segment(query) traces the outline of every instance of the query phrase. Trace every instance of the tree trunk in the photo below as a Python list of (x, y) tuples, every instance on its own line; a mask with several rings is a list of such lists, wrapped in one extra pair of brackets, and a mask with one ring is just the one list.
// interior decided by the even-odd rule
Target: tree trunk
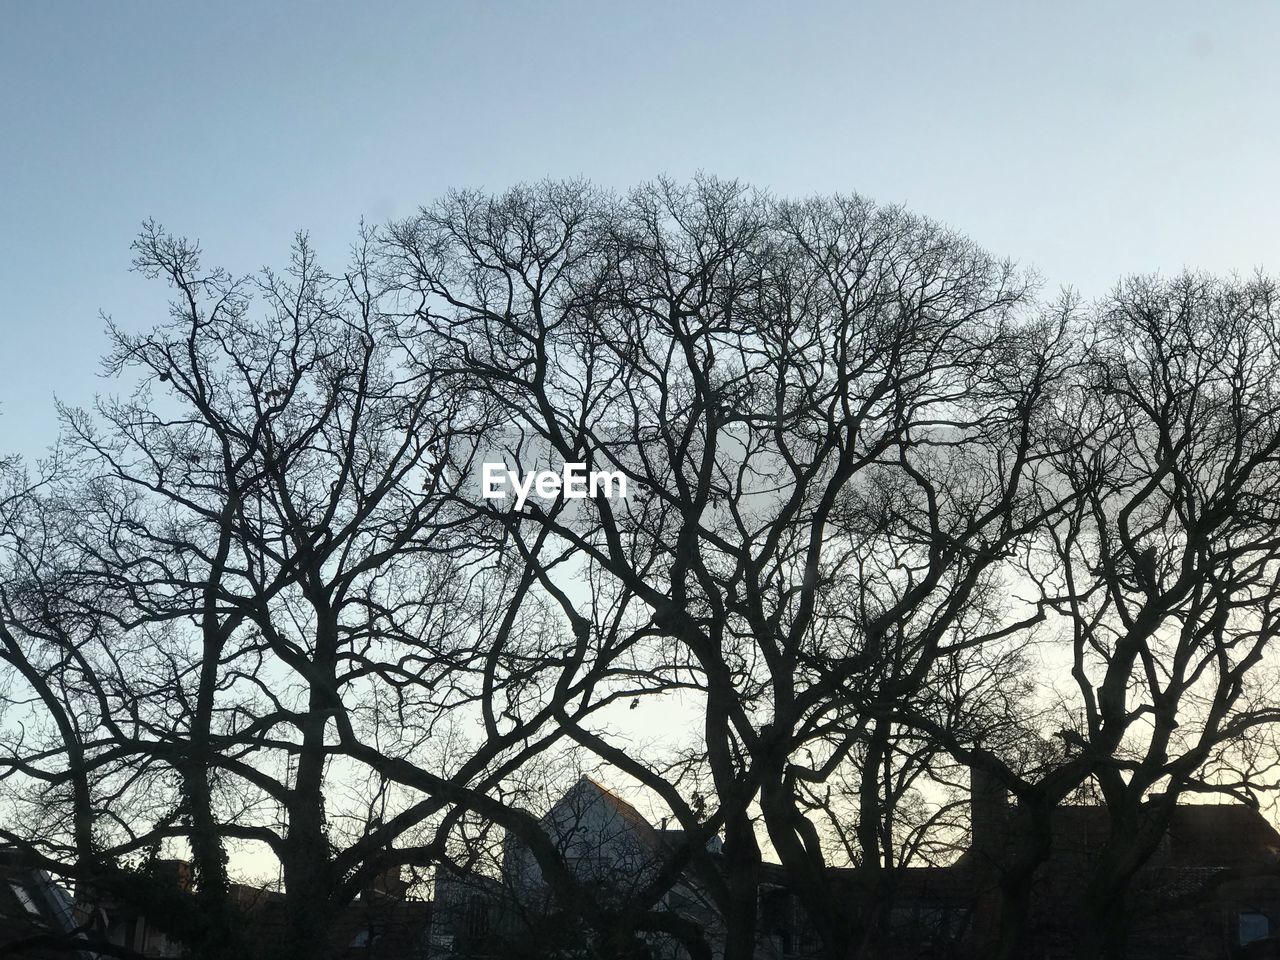
[(1079, 960), (1124, 960), (1127, 954), (1127, 879), (1106, 878), (1091, 884), (1084, 900), (1084, 920), (1080, 934)]
[(1144, 786), (1116, 780), (1103, 780), (1110, 822), (1109, 836), (1093, 871), (1082, 901), (1085, 928), (1079, 954), (1082, 960), (1123, 960), (1127, 954), (1129, 894), (1133, 878), (1155, 853), (1166, 833), (1178, 795), (1174, 790), (1143, 802)]
[(189, 838), (196, 883), (195, 896), (200, 909), (204, 932), (200, 943), (195, 946), (196, 956), (205, 960), (221, 960), (226, 957), (243, 955), (244, 945), (238, 934), (234, 916), (228, 899), (229, 883), (226, 867), (227, 860), (217, 823), (212, 811), (212, 800), (207, 768), (198, 764), (183, 770), (184, 792), (189, 814), (190, 830)]
[(1006, 876), (999, 885), (1000, 904), (999, 922), (993, 960), (1023, 960), (1027, 954), (1030, 910), (1031, 872), (1024, 874)]
[(726, 934), (723, 960), (753, 960), (755, 955), (759, 876), (761, 856), (750, 815), (744, 812), (734, 815), (726, 824), (723, 849), (726, 882), (729, 890), (729, 898), (724, 915)]
[(1049, 858), (1052, 846), (1051, 803), (1046, 797), (1021, 802), (1010, 818), (1001, 850), (993, 852), (995, 868), (998, 872), (999, 910), (991, 956), (996, 960), (1025, 960), (1029, 944), (1032, 885), (1038, 870)]
[(324, 858), (300, 842), (292, 840), (283, 860), (285, 891), (286, 934), (275, 955), (283, 960), (325, 960), (329, 955), (329, 926), (334, 912), (330, 903)]
[(855, 831), (862, 860), (855, 874), (857, 891), (863, 906), (863, 918), (858, 957), (875, 957), (879, 947), (892, 934), (890, 920), (894, 898), (891, 851), (889, 845), (891, 809), (882, 799), (882, 789), (886, 783), (882, 775), (888, 755), (891, 724), (881, 718), (872, 724), (865, 748), (866, 752), (859, 788), (859, 812)]
[(326, 757), (325, 730), (332, 708), (337, 636), (336, 622), (327, 608), (313, 599), (317, 614), (316, 645), (309, 694), (308, 712), (301, 724), (302, 740), (296, 775), (289, 802), (289, 824), (283, 861), (286, 905), (290, 942), (284, 955), (292, 960), (324, 960), (329, 951), (329, 930), (334, 911), (332, 900), (335, 887), (330, 843), (325, 829), (324, 770)]
[(835, 895), (813, 826), (796, 807), (793, 794), (783, 778), (782, 770), (771, 771), (761, 789), (761, 807), (770, 838), (776, 849), (789, 882), (822, 943), (824, 956), (842, 960), (852, 960), (854, 946), (852, 913), (860, 906)]

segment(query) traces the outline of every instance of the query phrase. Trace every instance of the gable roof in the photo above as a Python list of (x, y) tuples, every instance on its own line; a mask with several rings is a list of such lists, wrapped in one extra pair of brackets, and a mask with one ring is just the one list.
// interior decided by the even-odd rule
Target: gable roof
[(1280, 857), (1280, 835), (1258, 810), (1242, 804), (1194, 804), (1176, 807), (1168, 832), (1174, 858), (1199, 864), (1210, 862), (1216, 866), (1233, 866), (1242, 864), (1276, 862)]
[[(25, 941), (36, 941), (40, 938), (67, 938), (75, 928), (71, 898), (44, 870), (32, 868), (24, 863), (16, 851), (0, 848), (0, 944), (12, 945)], [(57, 958), (61, 960), (86, 954), (50, 945), (32, 947), (23, 951), (22, 956), (38, 960)]]
[[(1191, 867), (1227, 867), (1276, 862), (1280, 857), (1280, 835), (1258, 810), (1240, 803), (1217, 803), (1213, 804), (1178, 804), (1172, 811), (1167, 831), (1165, 853), (1170, 864)], [(1105, 843), (1111, 828), (1105, 807), (1099, 805), (1066, 805), (1053, 812), (1054, 847), (1093, 852)]]
[(656, 841), (656, 831), (652, 824), (630, 803), (614, 792), (588, 776), (584, 775), (580, 778), (577, 788), (585, 787), (591, 789), (626, 822), (635, 827), (647, 837), (652, 834)]

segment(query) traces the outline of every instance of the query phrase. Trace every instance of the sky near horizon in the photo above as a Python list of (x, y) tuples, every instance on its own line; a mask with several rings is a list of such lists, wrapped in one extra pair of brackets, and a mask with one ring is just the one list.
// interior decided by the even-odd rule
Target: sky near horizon
[(1048, 4), (1043, 2), (597, 3), (221, 2), (9, 3), (0, 8), (0, 450), (34, 456), (56, 437), (53, 396), (78, 404), (112, 388), (96, 377), (105, 342), (100, 310), (134, 330), (164, 318), (164, 288), (129, 272), (131, 238), (148, 216), (202, 243), (206, 261), (239, 273), (285, 262), (293, 233), (307, 230), (325, 262), (339, 269), (359, 223), (407, 215), (453, 186), (500, 190), (521, 180), (582, 176), (619, 190), (661, 173), (684, 179), (701, 170), (789, 195), (852, 190), (941, 219), (992, 251), (1037, 269), (1050, 289), (1067, 284), (1092, 297), (1133, 272), (1280, 270), (1280, 192), (1276, 180), (1280, 138), (1280, 0)]

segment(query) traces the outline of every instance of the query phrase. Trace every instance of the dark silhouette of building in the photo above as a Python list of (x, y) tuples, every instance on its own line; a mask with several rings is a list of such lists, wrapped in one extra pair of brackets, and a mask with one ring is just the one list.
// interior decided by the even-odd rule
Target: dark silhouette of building
[[(1129, 960), (1257, 960), (1280, 957), (1280, 834), (1258, 811), (1243, 804), (1176, 805), (1154, 856), (1134, 875), (1129, 895)], [(398, 868), (379, 875), (334, 919), (329, 956), (335, 960), (413, 960), (512, 956), (512, 943), (528, 947), (547, 932), (568, 936), (567, 914), (558, 914), (534, 860), (517, 844), (509, 843), (500, 862), (501, 877), (437, 873), (434, 903), (411, 899)], [(892, 873), (893, 895), (879, 915), (887, 921), (877, 957), (886, 960), (976, 960), (988, 956), (1000, 924), (999, 880), (1008, 852), (1018, 841), (1021, 813), (997, 784), (977, 773), (971, 783), (971, 841), (968, 850), (950, 866), (909, 868)], [(31, 942), (36, 960), (55, 956), (94, 960), (88, 951), (65, 948), (79, 923), (107, 941), (158, 959), (183, 957), (181, 945), (167, 936), (160, 922), (107, 897), (77, 896), (74, 914), (70, 897), (43, 872), (25, 867), (17, 854), (0, 851), (0, 944)], [(541, 824), (557, 840), (571, 870), (584, 882), (624, 899), (681, 837), (653, 825), (630, 804), (597, 782), (583, 777), (545, 815)], [(1060, 805), (1050, 816), (1050, 854), (1031, 883), (1027, 960), (1068, 960), (1074, 956), (1085, 917), (1080, 906), (1094, 864), (1109, 837), (1108, 811), (1095, 804)], [(821, 956), (818, 941), (779, 864), (761, 870), (757, 957), (761, 960), (807, 960)], [(234, 883), (230, 893), (251, 937), (263, 943), (284, 935), (283, 898), (275, 891)], [(684, 876), (671, 890), (662, 905), (701, 926), (713, 947), (723, 938), (723, 926), (694, 876)], [(844, 885), (851, 915), (869, 917), (876, 908), (853, 869), (832, 870)], [(183, 892), (190, 886), (190, 870), (181, 860), (152, 863), (150, 875)], [(652, 957), (679, 960), (686, 954), (673, 939), (646, 937)], [(60, 939), (63, 949), (38, 946)]]
[(33, 867), (19, 851), (0, 847), (0, 945), (16, 951), (21, 948), (20, 956), (37, 960), (92, 960), (91, 954), (76, 948), (76, 926), (71, 896), (46, 871)]
[[(412, 898), (399, 866), (374, 876), (356, 899), (344, 906), (333, 919), (325, 960), (422, 960), (427, 956), (433, 904)], [(78, 920), (94, 940), (125, 948), (151, 960), (182, 960), (191, 953), (169, 930), (165, 898), (156, 895), (153, 909), (150, 900), (122, 899), (86, 887), (78, 890), (75, 904)], [(287, 935), (284, 898), (280, 891), (241, 883), (231, 883), (228, 893), (232, 906), (239, 915), (242, 932), (253, 955), (271, 955), (271, 946)], [(190, 865), (180, 860), (161, 860), (149, 865), (146, 874), (172, 893), (186, 893), (191, 887)], [(66, 960), (66, 952), (57, 955)]]
[[(1134, 878), (1129, 894), (1130, 960), (1240, 960), (1280, 956), (1280, 835), (1258, 811), (1241, 804), (1190, 804), (1176, 806), (1160, 847)], [(1002, 788), (977, 772), (971, 783), (971, 846), (953, 865), (894, 870), (886, 930), (874, 954), (884, 960), (976, 960), (988, 956), (999, 930), (1001, 869), (1019, 828), (1019, 813)], [(563, 843), (571, 868), (596, 884), (615, 884), (622, 894), (663, 851), (662, 834), (630, 805), (599, 784), (584, 777), (543, 818), (543, 826)], [(1031, 889), (1027, 960), (1066, 960), (1075, 956), (1084, 917), (1080, 906), (1093, 865), (1108, 838), (1108, 811), (1098, 805), (1062, 805), (1051, 816), (1050, 856), (1037, 873)], [(502, 955), (499, 944), (530, 925), (526, 915), (550, 904), (539, 900), (538, 870), (520, 850), (507, 850), (502, 877), (437, 877), (438, 920), (431, 956), (470, 958)], [(779, 865), (763, 868), (757, 924), (760, 960), (804, 960), (820, 957), (820, 945)], [(686, 877), (668, 905), (703, 924), (713, 945), (721, 934), (694, 877)], [(835, 869), (832, 875), (844, 884), (851, 914), (868, 920), (876, 908), (854, 869)], [(650, 945), (654, 956), (682, 957), (678, 945), (658, 939)]]
[[(1280, 834), (1256, 809), (1237, 803), (1175, 805), (1157, 850), (1133, 877), (1127, 897), (1128, 953), (1132, 960), (1166, 960), (1280, 956), (1276, 936), (1280, 931)], [(1071, 957), (1086, 919), (1079, 907), (1094, 865), (1103, 852), (1110, 832), (1109, 814), (1101, 805), (1062, 805), (1051, 813), (1051, 853), (1032, 884), (1030, 938), (1034, 955), (1049, 960)], [(971, 869), (976, 876), (996, 879), (998, 873), (983, 862), (1012, 826), (1016, 809), (985, 784), (975, 791), (973, 845), (959, 867)], [(982, 934), (994, 923), (995, 897), (981, 884), (975, 902), (975, 932)], [(996, 798), (978, 796), (985, 792), (996, 793)]]

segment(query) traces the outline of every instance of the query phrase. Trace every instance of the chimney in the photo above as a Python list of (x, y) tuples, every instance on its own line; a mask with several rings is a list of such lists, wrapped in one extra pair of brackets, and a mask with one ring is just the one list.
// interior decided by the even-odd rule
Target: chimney
[(364, 885), (361, 895), (362, 899), (386, 898), (395, 899), (404, 899), (410, 883), (403, 879), (403, 873), (401, 864), (395, 864), (385, 868), (372, 876)]
[(173, 886), (183, 891), (190, 891), (192, 884), (192, 874), (190, 862), (179, 859), (160, 859), (155, 861), (152, 866), (152, 875), (157, 879)]
[(975, 766), (970, 766), (970, 776), (971, 850), (984, 853), (993, 853), (1001, 847), (1008, 825), (1009, 811), (1008, 792), (1001, 782), (990, 773)]

